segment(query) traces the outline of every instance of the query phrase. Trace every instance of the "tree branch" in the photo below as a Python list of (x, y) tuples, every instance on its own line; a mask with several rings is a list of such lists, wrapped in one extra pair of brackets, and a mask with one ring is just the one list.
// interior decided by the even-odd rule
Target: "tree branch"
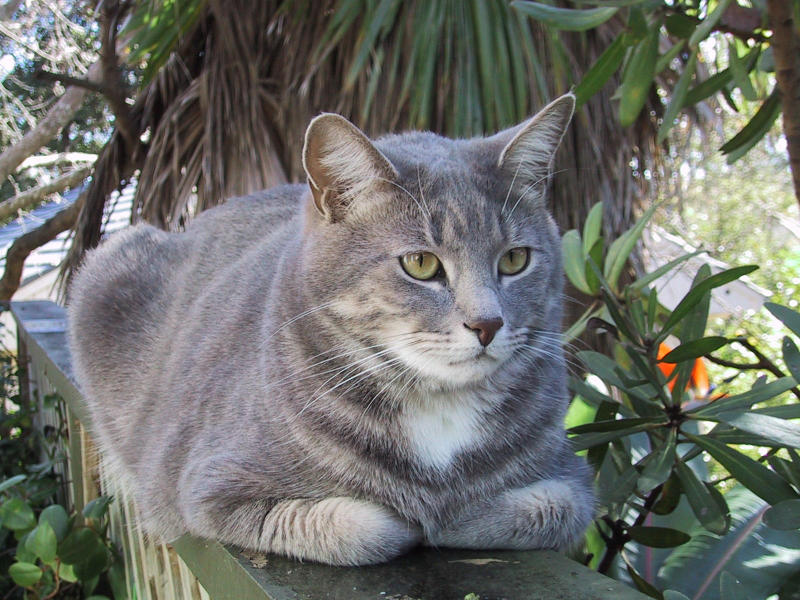
[[(616, 557), (624, 547), (631, 539), (626, 530), (630, 527), (622, 520), (615, 521), (606, 515), (603, 519), (611, 531), (611, 540), (606, 542), (606, 550), (598, 566), (598, 572), (606, 574), (611, 567)], [(651, 511), (663, 489), (663, 485), (659, 485), (649, 493), (639, 514), (631, 527), (640, 526), (645, 520)]]
[(74, 77), (66, 74), (55, 73), (39, 69), (34, 74), (34, 79), (45, 82), (60, 82), (67, 86), (74, 86), (105, 95), (107, 95), (107, 91), (102, 82), (92, 81), (85, 78)]
[[(22, 162), (46, 144), (65, 126), (69, 123), (82, 104), (87, 93), (86, 89), (70, 86), (48, 112), (46, 116), (37, 123), (35, 127), (28, 131), (19, 142), (8, 148), (0, 154), (0, 181), (5, 180), (9, 174), (13, 173)], [(89, 79), (99, 74), (99, 66), (94, 65), (89, 71)]]
[(15, 215), (19, 210), (23, 210), (38, 204), (48, 196), (66, 189), (70, 189), (80, 184), (85, 178), (91, 174), (92, 170), (92, 166), (85, 166), (76, 169), (62, 176), (47, 184), (30, 189), (0, 203), (0, 222), (1, 222)]
[(72, 165), (83, 163), (93, 163), (99, 158), (97, 154), (77, 152), (56, 153), (56, 154), (32, 156), (25, 159), (17, 168), (17, 172), (32, 168), (47, 167), (67, 164)]
[(85, 194), (81, 194), (77, 201), (48, 220), (38, 228), (23, 235), (16, 239), (7, 252), (5, 272), (0, 280), (0, 301), (7, 302), (19, 288), (24, 264), (26, 259), (32, 251), (54, 239), (62, 232), (72, 227), (76, 221), (84, 201)]
[[(757, 358), (759, 362), (753, 363), (740, 363), (733, 361), (728, 361), (708, 354), (703, 356), (711, 362), (718, 365), (744, 371), (745, 370), (765, 370), (779, 378), (788, 376), (778, 366), (762, 353), (745, 338), (740, 337), (733, 340), (741, 345)], [(797, 386), (789, 390), (800, 400), (800, 390)]]

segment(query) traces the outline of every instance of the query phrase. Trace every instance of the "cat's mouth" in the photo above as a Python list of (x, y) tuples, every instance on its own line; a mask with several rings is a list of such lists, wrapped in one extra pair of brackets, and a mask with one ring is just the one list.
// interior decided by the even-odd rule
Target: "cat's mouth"
[(448, 361), (448, 366), (454, 366), (462, 367), (469, 364), (480, 363), (497, 362), (497, 358), (492, 356), (487, 352), (486, 348), (483, 348), (470, 357)]

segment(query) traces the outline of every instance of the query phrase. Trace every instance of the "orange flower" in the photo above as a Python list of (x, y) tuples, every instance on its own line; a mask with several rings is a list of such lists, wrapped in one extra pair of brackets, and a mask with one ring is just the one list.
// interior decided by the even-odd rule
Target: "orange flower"
[[(710, 390), (708, 374), (702, 358), (695, 359), (686, 389), (693, 389), (697, 397), (706, 397)], [(666, 378), (669, 379), (675, 368), (676, 364), (659, 362), (658, 366)], [(665, 343), (660, 343), (657, 356), (659, 360), (673, 349)], [(675, 384), (675, 378), (668, 381), (668, 389), (672, 391)]]

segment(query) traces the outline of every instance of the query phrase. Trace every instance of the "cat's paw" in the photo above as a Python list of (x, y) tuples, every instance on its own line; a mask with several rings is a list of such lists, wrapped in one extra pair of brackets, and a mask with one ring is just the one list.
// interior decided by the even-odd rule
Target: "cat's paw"
[(515, 514), (513, 538), (514, 545), (521, 548), (531, 548), (565, 550), (577, 542), (581, 537), (592, 517), (593, 505), (591, 497), (572, 486), (565, 480), (548, 479), (540, 481), (527, 487), (507, 492), (506, 499)]
[(421, 541), (422, 535), (419, 527), (407, 521), (390, 509), (376, 503), (345, 497), (336, 497), (318, 501), (298, 500), (283, 501), (273, 509), (267, 519), (263, 533), (262, 543), (267, 551), (283, 553), (301, 559), (343, 566), (375, 564), (387, 561), (406, 552)]
[(337, 512), (338, 526), (346, 540), (347, 551), (344, 564), (359, 565), (381, 563), (408, 552), (411, 548), (419, 544), (422, 538), (422, 533), (419, 527), (403, 519), (392, 510), (380, 505), (365, 501), (346, 499), (347, 507)]

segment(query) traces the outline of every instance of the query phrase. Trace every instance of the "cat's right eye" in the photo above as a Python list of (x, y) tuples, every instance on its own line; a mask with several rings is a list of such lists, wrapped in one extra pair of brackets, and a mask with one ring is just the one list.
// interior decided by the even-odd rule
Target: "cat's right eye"
[(415, 252), (406, 254), (400, 257), (400, 262), (403, 269), (408, 275), (415, 279), (422, 280), (429, 280), (442, 273), (442, 266), (440, 261), (434, 254), (427, 252)]

